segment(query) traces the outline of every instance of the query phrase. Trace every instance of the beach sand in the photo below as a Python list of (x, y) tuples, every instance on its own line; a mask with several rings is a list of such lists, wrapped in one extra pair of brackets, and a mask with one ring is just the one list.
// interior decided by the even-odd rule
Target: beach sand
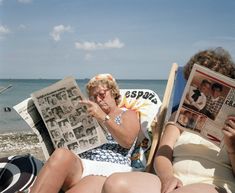
[(36, 135), (32, 133), (6, 133), (4, 134), (0, 134), (0, 157), (5, 157), (9, 156), (16, 155), (30, 154), (37, 158), (41, 160), (45, 160), (42, 149), (39, 143), (39, 141)]

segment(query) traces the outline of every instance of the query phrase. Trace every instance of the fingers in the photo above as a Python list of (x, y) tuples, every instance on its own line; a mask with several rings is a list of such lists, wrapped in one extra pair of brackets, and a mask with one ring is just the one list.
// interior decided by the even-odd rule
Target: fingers
[(224, 127), (222, 129), (223, 133), (227, 135), (228, 136), (235, 135), (235, 116), (228, 116), (228, 117), (225, 122)]
[(90, 106), (94, 105), (93, 104), (93, 102), (89, 100), (80, 100), (79, 102), (80, 104), (84, 104)]
[(169, 193), (175, 189), (176, 189), (176, 184), (170, 184), (169, 186), (164, 188), (162, 192), (163, 193)]
[(227, 120), (230, 120), (235, 121), (235, 115), (232, 115), (228, 116)]
[(235, 117), (229, 117), (225, 123), (227, 125), (234, 129), (235, 129)]
[(235, 136), (235, 131), (230, 125), (226, 124), (222, 129), (223, 133), (227, 136), (230, 137)]
[(96, 118), (98, 118), (102, 116), (103, 116), (103, 112), (97, 103), (93, 102), (89, 100), (82, 100), (81, 99), (80, 104), (87, 105), (87, 113), (92, 116)]
[(175, 189), (177, 189), (177, 188), (182, 186), (181, 180), (180, 182), (178, 179), (174, 178), (170, 180), (165, 184), (164, 185), (161, 191), (163, 193), (169, 193)]
[(177, 188), (183, 187), (183, 185), (182, 181), (178, 180), (177, 184)]

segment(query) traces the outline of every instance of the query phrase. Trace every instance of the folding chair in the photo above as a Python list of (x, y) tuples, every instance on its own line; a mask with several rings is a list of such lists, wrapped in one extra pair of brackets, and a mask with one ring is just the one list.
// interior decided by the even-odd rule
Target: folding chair
[(139, 115), (141, 127), (136, 143), (136, 145), (131, 158), (132, 162), (132, 167), (137, 168), (142, 171), (146, 169), (148, 153), (152, 143), (152, 139), (151, 134), (152, 133), (151, 128), (152, 123), (158, 112), (162, 103), (160, 99), (157, 94), (153, 91), (149, 89), (121, 89), (120, 92), (122, 96), (122, 98), (121, 102), (119, 106), (122, 108), (125, 108), (133, 110)]
[[(164, 125), (171, 112), (175, 110), (179, 104), (182, 95), (186, 82), (184, 79), (183, 74), (183, 67), (178, 67), (177, 63), (173, 63), (169, 76), (165, 91), (162, 102), (162, 105), (159, 111), (159, 113), (157, 117), (156, 116), (156, 121), (152, 128), (153, 134), (153, 139), (152, 144), (149, 155), (147, 165), (146, 172), (154, 173), (153, 165), (154, 157), (155, 154), (158, 148), (161, 136), (163, 131)], [(173, 98), (171, 97), (172, 95), (173, 89), (174, 91)]]

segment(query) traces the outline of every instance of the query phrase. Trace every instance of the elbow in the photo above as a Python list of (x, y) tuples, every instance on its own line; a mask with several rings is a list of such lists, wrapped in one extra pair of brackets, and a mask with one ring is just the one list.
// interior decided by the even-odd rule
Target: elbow
[(133, 143), (128, 142), (124, 142), (126, 143), (123, 143), (122, 147), (127, 148), (125, 149), (130, 149), (131, 148)]
[(125, 140), (121, 143), (120, 144), (123, 148), (130, 149), (132, 146), (135, 140), (131, 140), (127, 139)]

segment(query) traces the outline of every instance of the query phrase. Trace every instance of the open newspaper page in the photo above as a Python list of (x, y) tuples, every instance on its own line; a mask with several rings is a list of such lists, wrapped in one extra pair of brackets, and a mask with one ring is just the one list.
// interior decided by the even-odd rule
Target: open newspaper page
[(76, 83), (75, 79), (71, 77), (68, 77), (50, 86), (43, 89), (30, 94), (48, 130), (53, 143), (55, 148), (65, 147), (73, 151), (78, 154), (101, 145), (106, 142), (106, 139), (103, 130), (100, 126), (96, 120), (87, 113), (87, 106), (78, 102), (84, 99), (84, 97)]
[(234, 80), (220, 74), (201, 66), (195, 64), (192, 70), (183, 93), (179, 108), (176, 114), (175, 121), (181, 128), (192, 132), (200, 135), (204, 138), (210, 141), (220, 147), (224, 146), (223, 145), (223, 136), (222, 129), (224, 125), (226, 118), (230, 115), (235, 115), (235, 82)]
[(51, 142), (49, 134), (47, 129), (38, 111), (31, 98), (28, 98), (13, 107), (16, 111), (26, 122), (37, 136), (42, 147), (42, 149), (46, 159), (47, 159), (54, 150), (52, 142)]

